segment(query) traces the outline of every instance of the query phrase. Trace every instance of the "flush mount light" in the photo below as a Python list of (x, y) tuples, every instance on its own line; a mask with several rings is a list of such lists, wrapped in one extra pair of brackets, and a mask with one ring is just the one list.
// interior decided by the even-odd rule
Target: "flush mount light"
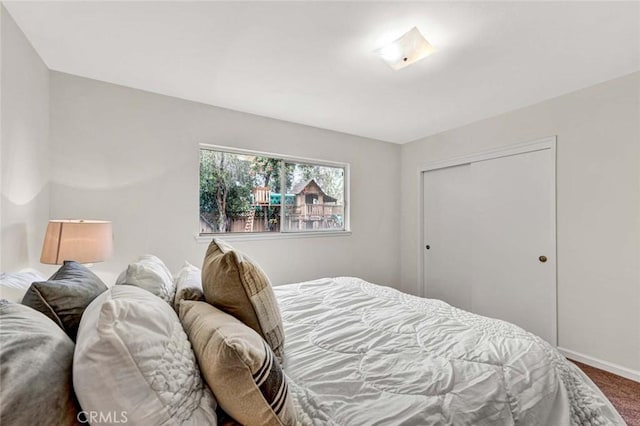
[(416, 62), (421, 59), (435, 52), (435, 48), (424, 38), (418, 29), (416, 26), (399, 38), (387, 45), (375, 51), (389, 66), (395, 70), (401, 69)]

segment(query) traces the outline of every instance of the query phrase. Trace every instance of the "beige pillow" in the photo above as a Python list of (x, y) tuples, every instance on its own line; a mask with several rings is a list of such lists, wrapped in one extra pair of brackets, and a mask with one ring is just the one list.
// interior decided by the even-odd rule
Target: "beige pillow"
[(206, 253), (202, 270), (202, 283), (206, 301), (238, 319), (261, 335), (271, 348), (277, 357), (282, 358), (284, 345), (284, 335), (282, 321), (277, 301), (267, 277), (260, 267), (247, 256), (236, 251), (230, 246), (222, 241), (213, 239)]
[(258, 334), (235, 318), (204, 302), (183, 300), (180, 305), (180, 318), (190, 340), (203, 375), (214, 394), (221, 408), (238, 422), (245, 425), (292, 425), (296, 424), (293, 402), (289, 393), (286, 379), (272, 351)]

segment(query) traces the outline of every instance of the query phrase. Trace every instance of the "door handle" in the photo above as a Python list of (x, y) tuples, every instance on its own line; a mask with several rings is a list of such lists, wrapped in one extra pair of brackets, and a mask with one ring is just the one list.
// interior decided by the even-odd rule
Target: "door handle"
[(539, 256), (538, 260), (542, 263), (548, 262), (546, 261), (548, 260), (546, 256), (542, 255), (543, 256)]
[(426, 245), (425, 248), (427, 250), (431, 249), (430, 248), (430, 245)]

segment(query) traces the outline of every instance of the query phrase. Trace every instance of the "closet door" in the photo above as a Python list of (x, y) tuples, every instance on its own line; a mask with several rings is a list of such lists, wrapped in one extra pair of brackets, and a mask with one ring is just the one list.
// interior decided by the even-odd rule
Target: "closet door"
[(437, 168), (423, 173), (423, 293), (424, 297), (440, 299), (457, 307), (486, 316), (506, 320), (538, 335), (553, 345), (557, 344), (555, 220), (555, 143), (549, 143), (538, 149), (518, 151), (507, 155), (480, 155), (467, 163), (445, 168)]
[(543, 150), (476, 162), (471, 165), (472, 198), (471, 233), (472, 248), (471, 257), (471, 268), (473, 276), (472, 295), (472, 309), (475, 313), (510, 321), (556, 345), (556, 285), (555, 244), (555, 161), (552, 149)]
[(426, 297), (439, 299), (460, 308), (467, 310), (471, 310), (470, 243), (470, 219), (469, 210), (472, 204), (470, 173), (470, 164), (465, 164), (452, 167), (434, 170), (423, 174), (424, 201), (424, 243), (423, 250), (425, 279), (423, 293)]

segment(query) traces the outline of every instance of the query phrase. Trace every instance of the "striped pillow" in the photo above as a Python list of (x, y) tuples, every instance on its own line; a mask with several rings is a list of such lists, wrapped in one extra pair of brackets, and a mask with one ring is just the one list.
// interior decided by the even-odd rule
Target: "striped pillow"
[(256, 332), (232, 316), (204, 302), (183, 300), (180, 305), (180, 318), (191, 342), (203, 375), (218, 401), (220, 407), (237, 422), (247, 425), (292, 425), (296, 423), (293, 402), (289, 394), (286, 378), (272, 350)]
[(284, 346), (284, 336), (281, 315), (274, 293), (268, 278), (258, 264), (245, 255), (237, 251), (221, 240), (213, 239), (209, 246), (203, 263), (202, 274), (202, 284), (206, 301), (214, 306), (235, 317), (254, 330), (265, 340), (278, 358), (282, 358)]

